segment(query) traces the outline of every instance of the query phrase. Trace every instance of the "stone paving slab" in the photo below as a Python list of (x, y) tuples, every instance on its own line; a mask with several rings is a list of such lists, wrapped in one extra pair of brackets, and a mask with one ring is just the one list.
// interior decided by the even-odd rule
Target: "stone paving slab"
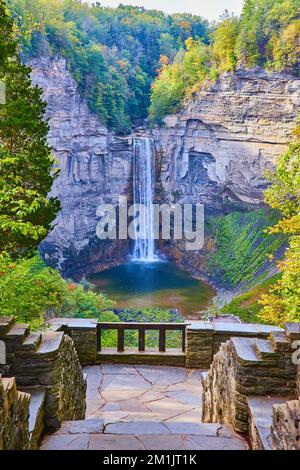
[(120, 422), (112, 424), (106, 424), (99, 420), (67, 422), (62, 428), (54, 434), (46, 436), (40, 450), (216, 450), (220, 449), (227, 450), (247, 450), (247, 443), (227, 426), (215, 424), (207, 424), (201, 423), (192, 425), (173, 423), (167, 426), (158, 422)]
[(131, 422), (120, 422), (106, 425), (105, 429), (105, 433), (111, 434), (132, 435), (159, 435), (170, 434), (169, 430), (164, 424), (160, 422), (142, 421), (133, 421)]
[(201, 371), (196, 371), (175, 367), (139, 366), (104, 364), (100, 366), (85, 367), (84, 371), (87, 375), (87, 409), (86, 418), (101, 418), (111, 420), (115, 422), (121, 419), (129, 421), (135, 420), (142, 421), (162, 421), (174, 419), (181, 421), (185, 418), (189, 421), (201, 422)]
[(98, 419), (88, 419), (90, 420), (74, 421), (65, 421), (60, 428), (55, 434), (56, 435), (77, 434), (75, 435), (81, 434), (102, 433), (104, 430), (104, 420)]

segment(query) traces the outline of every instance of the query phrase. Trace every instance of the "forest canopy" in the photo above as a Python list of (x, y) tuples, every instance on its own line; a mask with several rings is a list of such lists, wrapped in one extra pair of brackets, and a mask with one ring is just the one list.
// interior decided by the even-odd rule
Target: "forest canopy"
[(239, 67), (249, 68), (256, 65), (272, 71), (287, 72), (299, 76), (300, 34), (300, 13), (299, 0), (245, 0), (240, 19), (225, 10), (218, 23), (210, 24), (203, 18), (189, 14), (178, 14), (168, 15), (160, 11), (122, 5), (117, 8), (104, 7), (98, 2), (92, 5), (76, 0), (8, 0), (7, 3), (16, 24), (15, 30), (21, 42), (21, 55), (25, 58), (44, 55), (60, 55), (65, 57), (72, 73), (78, 84), (80, 93), (87, 101), (90, 107), (109, 128), (121, 134), (129, 132), (133, 124), (140, 124), (148, 115), (151, 121), (160, 122), (164, 115), (177, 111), (185, 98), (190, 96), (201, 87), (205, 80), (215, 80), (221, 72), (232, 71)]
[(171, 62), (179, 50), (184, 48), (185, 41), (191, 36), (202, 40), (207, 44), (209, 39), (209, 23), (199, 17), (188, 14), (166, 15), (162, 12), (154, 10), (148, 11), (143, 8), (120, 5), (115, 9), (101, 6), (98, 2), (91, 6), (86, 3), (73, 0), (9, 0), (7, 3), (16, 24), (16, 31), (22, 43), (21, 54), (24, 58), (45, 55), (55, 56), (59, 54), (66, 58), (70, 69), (78, 84), (81, 94), (87, 100), (90, 107), (108, 127), (120, 133), (130, 132), (131, 124), (147, 117), (151, 84), (157, 73), (160, 57), (165, 54)]
[(151, 121), (160, 122), (164, 115), (177, 111), (185, 98), (189, 98), (194, 92), (200, 89), (205, 80), (215, 80), (221, 72), (234, 71), (238, 68), (250, 68), (254, 66), (259, 66), (273, 72), (287, 72), (299, 77), (300, 69), (300, 7), (299, 0), (245, 0), (240, 19), (226, 11), (219, 23), (215, 25), (210, 35), (210, 41), (206, 43), (198, 39), (189, 38), (185, 43), (185, 53), (179, 52), (171, 63), (167, 57), (161, 57), (161, 65), (158, 76), (152, 86), (151, 102), (149, 115)]

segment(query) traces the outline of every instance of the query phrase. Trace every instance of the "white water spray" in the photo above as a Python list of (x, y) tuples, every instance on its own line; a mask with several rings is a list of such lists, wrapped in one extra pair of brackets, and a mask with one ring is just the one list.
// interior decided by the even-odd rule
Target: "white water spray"
[[(155, 254), (155, 248), (153, 228), (154, 220), (153, 208), (154, 198), (155, 175), (154, 166), (154, 141), (150, 138), (135, 138), (133, 152), (133, 200), (134, 204), (139, 204), (144, 205), (145, 209), (140, 217), (141, 227), (138, 225), (135, 226), (135, 242), (133, 252), (133, 259), (137, 261), (150, 262), (157, 261), (157, 257)], [(140, 236), (142, 232), (145, 236)]]

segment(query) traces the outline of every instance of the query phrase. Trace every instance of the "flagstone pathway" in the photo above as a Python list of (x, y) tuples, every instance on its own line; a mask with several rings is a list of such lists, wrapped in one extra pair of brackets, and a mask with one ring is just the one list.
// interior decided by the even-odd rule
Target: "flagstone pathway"
[(109, 450), (193, 450), (224, 449), (233, 450), (248, 449), (244, 439), (234, 432), (230, 426), (215, 424), (201, 423), (201, 371), (175, 367), (146, 366), (102, 365), (87, 367), (83, 370), (87, 375), (87, 409), (85, 421), (65, 422), (56, 433), (46, 436), (40, 449), (86, 449)]

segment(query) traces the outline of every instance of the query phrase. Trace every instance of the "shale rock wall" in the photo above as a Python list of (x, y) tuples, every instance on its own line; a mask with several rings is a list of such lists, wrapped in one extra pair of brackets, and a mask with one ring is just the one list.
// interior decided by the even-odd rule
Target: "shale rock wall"
[(210, 210), (224, 210), (228, 201), (235, 202), (237, 206), (243, 204), (260, 204), (262, 200), (262, 193), (266, 186), (263, 172), (273, 166), (277, 158), (284, 150), (290, 138), (300, 104), (300, 80), (290, 76), (275, 74), (269, 74), (259, 69), (253, 69), (249, 71), (239, 70), (234, 74), (226, 72), (214, 85), (209, 85), (184, 107), (181, 113), (165, 117), (165, 126), (155, 132), (157, 144), (161, 156), (160, 165), (160, 178), (164, 198), (173, 201), (203, 202)]
[[(135, 136), (152, 135), (156, 145), (156, 190), (157, 202), (201, 202), (205, 204), (206, 214), (244, 208), (255, 207), (262, 202), (262, 193), (266, 186), (263, 172), (273, 166), (277, 156), (283, 152), (290, 138), (300, 103), (300, 80), (290, 76), (267, 73), (258, 69), (224, 74), (215, 84), (209, 85), (189, 102), (178, 115), (166, 116), (164, 126), (152, 130), (142, 129), (135, 131)], [(100, 241), (96, 236), (97, 215), (96, 210), (100, 203), (116, 203), (120, 195), (127, 195), (130, 202), (132, 191), (132, 136), (118, 137), (109, 132), (81, 98), (75, 81), (70, 74), (65, 60), (61, 58), (52, 59), (45, 57), (31, 60), (33, 82), (42, 87), (48, 104), (47, 115), (50, 119), (49, 144), (53, 147), (61, 172), (53, 187), (53, 193), (62, 201), (62, 209), (57, 218), (55, 228), (41, 245), (41, 252), (50, 264), (60, 268), (64, 275), (78, 280), (85, 274), (95, 272), (123, 261), (130, 252), (128, 241)], [(198, 252), (185, 252), (182, 242), (169, 245), (164, 243), (159, 247), (181, 266), (201, 273), (203, 262)]]
[(271, 429), (272, 440), (275, 448), (279, 450), (300, 450), (300, 399), (296, 400), (290, 400), (283, 404), (274, 405), (273, 410), (273, 421)]
[[(257, 68), (249, 71), (239, 70), (234, 74), (226, 73), (213, 85), (208, 85), (200, 92), (178, 114), (165, 117), (165, 125), (154, 132), (159, 157), (158, 166), (159, 191), (161, 200), (173, 203), (203, 203), (205, 207), (205, 216), (216, 213), (224, 214), (234, 210), (252, 209), (262, 204), (263, 192), (266, 187), (265, 171), (272, 169), (278, 156), (283, 153), (290, 139), (300, 107), (300, 80), (286, 75), (270, 74)], [(212, 249), (213, 240), (207, 232), (204, 249), (197, 251), (186, 251), (184, 242), (176, 241), (162, 247), (163, 251), (184, 269), (195, 273), (205, 270), (204, 254)]]
[(55, 222), (55, 227), (41, 246), (41, 251), (46, 260), (52, 265), (60, 268), (64, 275), (79, 279), (88, 271), (93, 272), (118, 263), (128, 254), (127, 242), (115, 243), (111, 241), (100, 241), (96, 236), (97, 217), (96, 212), (98, 205), (105, 203), (116, 203), (120, 195), (131, 195), (131, 159), (132, 151), (131, 138), (118, 138), (109, 133), (107, 129), (89, 109), (85, 101), (81, 99), (75, 81), (72, 77), (63, 58), (52, 59), (45, 57), (31, 60), (32, 80), (44, 90), (44, 98), (47, 102), (47, 116), (50, 120), (49, 142), (58, 161), (60, 174), (53, 186), (53, 194), (61, 200), (62, 208)]
[(219, 422), (230, 423), (236, 431), (248, 434), (254, 449), (299, 449), (299, 422), (300, 412), (299, 391), (297, 386), (298, 374), (297, 365), (294, 360), (294, 341), (299, 341), (300, 335), (299, 324), (285, 323), (283, 331), (272, 331), (267, 339), (234, 337), (222, 344), (219, 350), (214, 356), (211, 366), (207, 374), (203, 379), (203, 408), (202, 417), (204, 422)]

